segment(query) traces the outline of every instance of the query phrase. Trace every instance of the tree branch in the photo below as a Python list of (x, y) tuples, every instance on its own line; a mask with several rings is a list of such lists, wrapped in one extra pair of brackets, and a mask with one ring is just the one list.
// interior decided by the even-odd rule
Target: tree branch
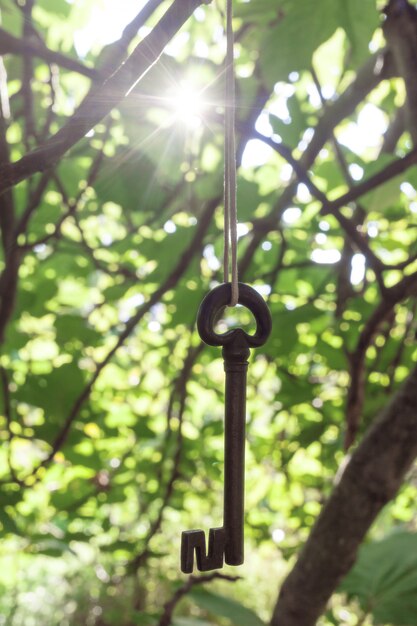
[(394, 286), (386, 290), (383, 299), (367, 321), (360, 335), (355, 349), (349, 356), (351, 380), (348, 393), (346, 409), (347, 429), (345, 440), (345, 449), (348, 449), (353, 442), (357, 432), (364, 401), (366, 372), (365, 365), (366, 352), (381, 325), (397, 304), (408, 297), (417, 294), (417, 272), (405, 277)]
[[(20, 259), (20, 255), (16, 245), (16, 240), (14, 232), (15, 224), (15, 209), (13, 193), (11, 189), (7, 189), (5, 193), (0, 195), (0, 224), (4, 263), (4, 269), (0, 278), (0, 343), (2, 342), (5, 327), (13, 310), (16, 294), (17, 276)], [(10, 163), (9, 156), (9, 147), (6, 136), (9, 108), (7, 90), (2, 86), (0, 97), (0, 172), (3, 167), (9, 167)], [(6, 73), (1, 56), (0, 59), (0, 83), (5, 82)]]
[(11, 187), (35, 173), (50, 168), (93, 127), (99, 122), (116, 106), (123, 100), (137, 83), (149, 70), (159, 58), (168, 43), (192, 14), (196, 8), (202, 4), (207, 4), (212, 0), (175, 0), (164, 15), (148, 36), (142, 40), (129, 57), (104, 83), (91, 90), (74, 114), (62, 128), (39, 148), (28, 153), (17, 162), (10, 164), (0, 165), (0, 194)]
[[(0, 101), (0, 168), (9, 166), (10, 160), (9, 147), (6, 136), (9, 112), (9, 106), (7, 89), (5, 89), (7, 76), (2, 58), (0, 56), (0, 84), (1, 88)], [(0, 227), (3, 248), (5, 259), (12, 245), (15, 216), (13, 197), (11, 190), (9, 190), (0, 196)]]
[[(304, 183), (312, 195), (321, 202), (323, 215), (332, 214), (338, 221), (350, 239), (365, 256), (373, 270), (378, 274), (385, 269), (390, 269), (390, 265), (385, 267), (383, 263), (370, 248), (366, 239), (356, 227), (355, 223), (341, 213), (340, 209), (348, 205), (369, 192), (399, 175), (417, 162), (417, 148), (412, 150), (405, 156), (393, 161), (374, 175), (354, 186), (347, 192), (334, 200), (330, 201), (325, 194), (315, 184), (311, 179), (308, 172), (302, 164), (302, 159), (299, 161), (293, 157), (291, 150), (286, 146), (254, 130), (251, 138), (257, 138), (271, 147), (290, 164), (297, 176), (298, 182)], [(259, 239), (266, 235), (269, 230), (276, 227), (276, 211), (264, 218), (254, 222), (254, 228)]]
[(165, 0), (148, 0), (145, 5), (134, 18), (124, 29), (120, 38), (116, 41), (108, 45), (102, 50), (98, 59), (97, 65), (101, 73), (107, 75), (115, 71), (125, 58), (130, 44), (140, 29)]
[(405, 108), (406, 125), (411, 135), (414, 146), (417, 146), (417, 74), (415, 61), (417, 53), (417, 9), (406, 0), (389, 0), (385, 10), (387, 16), (383, 26), (383, 31), (392, 52), (399, 74), (404, 80), (407, 96)]
[(171, 626), (174, 611), (177, 605), (184, 596), (187, 595), (194, 586), (207, 583), (217, 579), (225, 580), (231, 582), (236, 582), (241, 577), (234, 577), (218, 573), (214, 573), (210, 574), (204, 575), (198, 577), (190, 576), (186, 582), (175, 592), (173, 596), (164, 606), (163, 612), (157, 626)]
[(352, 566), (356, 558), (357, 551), (369, 528), (384, 505), (394, 497), (417, 454), (417, 422), (416, 417), (417, 395), (417, 369), (415, 369), (376, 422), (355, 452), (333, 493), (324, 507), (294, 568), (283, 584), (272, 618), (271, 626), (313, 626), (324, 610), (329, 599), (343, 577)]
[(355, 186), (345, 194), (334, 200), (329, 202), (328, 206), (324, 208), (324, 213), (330, 213), (343, 207), (356, 200), (362, 196), (407, 170), (408, 168), (417, 163), (417, 148), (415, 148), (402, 157), (393, 161), (377, 173)]
[(30, 55), (41, 59), (49, 63), (54, 64), (69, 70), (74, 71), (91, 79), (97, 81), (102, 77), (100, 73), (96, 69), (87, 67), (80, 62), (61, 53), (51, 50), (39, 40), (17, 38), (0, 27), (0, 54), (4, 55), (9, 54)]
[[(359, 69), (353, 81), (334, 103), (328, 106), (325, 113), (319, 120), (314, 130), (314, 134), (300, 160), (300, 164), (306, 171), (310, 168), (322, 148), (329, 139), (333, 130), (337, 127), (340, 122), (353, 113), (356, 108), (381, 81), (394, 75), (394, 65), (391, 52), (385, 49), (378, 52), (367, 60), (365, 64)], [(284, 192), (276, 211), (281, 212), (282, 208), (290, 203), (294, 194), (295, 184), (290, 184)]]
[[(275, 227), (283, 212), (291, 203), (299, 182), (304, 182), (308, 187), (311, 193), (313, 188), (307, 173), (322, 148), (328, 140), (334, 128), (344, 119), (353, 113), (356, 108), (366, 97), (382, 80), (392, 77), (396, 73), (392, 55), (389, 50), (384, 49), (378, 52), (368, 59), (364, 65), (359, 69), (353, 81), (337, 100), (328, 107), (325, 113), (319, 120), (314, 130), (314, 135), (297, 164), (298, 170), (294, 168), (295, 176), (283, 192), (269, 216), (264, 220), (257, 222), (251, 241), (242, 259), (242, 266), (247, 268), (251, 256), (267, 233)], [(262, 140), (270, 141), (276, 144), (274, 148), (290, 163), (286, 156), (291, 155), (291, 150), (280, 152), (278, 148), (282, 149), (282, 145), (261, 135)], [(325, 194), (313, 187), (325, 198)], [(301, 179), (300, 173), (304, 173)], [(314, 193), (315, 197), (321, 198)]]
[[(341, 253), (341, 257), (337, 267), (337, 289), (335, 317), (340, 319), (347, 304), (348, 299), (355, 293), (351, 283), (350, 276), (352, 259), (354, 254), (354, 247), (352, 244), (352, 231), (355, 235), (362, 226), (366, 216), (366, 213), (360, 205), (357, 204), (353, 205), (353, 212), (352, 217), (348, 224), (352, 226), (350, 235), (345, 239)], [(345, 157), (342, 149), (333, 130), (331, 134), (331, 144), (342, 175), (349, 189), (354, 186), (354, 181), (350, 173), (348, 164)], [(328, 102), (324, 96), (321, 84), (313, 65), (311, 69), (312, 78), (314, 83), (324, 111), (328, 108)], [(375, 263), (375, 257), (372, 253), (366, 240), (366, 251), (371, 254), (371, 263), (378, 281), (383, 288), (383, 279), (380, 264)]]
[(383, 137), (383, 143), (381, 149), (381, 153), (390, 154), (394, 153), (396, 147), (401, 136), (404, 132), (405, 128), (404, 111), (404, 107), (397, 108), (392, 119)]
[(2, 366), (0, 366), (0, 381), (3, 397), (3, 404), (4, 414), (6, 421), (6, 426), (8, 438), (7, 444), (7, 462), (11, 478), (14, 482), (22, 486), (22, 482), (19, 480), (12, 463), (11, 447), (14, 435), (12, 429), (12, 407), (10, 395), (9, 377), (6, 369)]
[[(23, 140), (26, 151), (31, 148), (31, 141), (36, 134), (34, 114), (33, 85), (32, 86), (33, 76), (33, 60), (30, 52), (25, 52), (23, 56), (22, 81), (21, 90), (23, 102), (24, 126), (24, 135)], [(22, 7), (23, 19), (22, 41), (30, 42), (34, 34), (34, 30), (32, 22), (32, 15), (34, 0), (26, 0), (24, 7)]]

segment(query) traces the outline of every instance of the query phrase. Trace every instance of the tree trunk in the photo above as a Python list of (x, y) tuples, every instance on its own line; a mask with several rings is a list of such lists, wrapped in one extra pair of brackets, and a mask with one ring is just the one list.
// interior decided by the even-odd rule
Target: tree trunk
[(395, 496), (417, 453), (417, 367), (373, 426), (354, 453), (333, 493), (324, 507), (293, 569), (282, 586), (270, 626), (313, 626), (326, 607), (327, 602), (343, 577), (354, 564), (358, 549), (372, 523), (385, 504)]

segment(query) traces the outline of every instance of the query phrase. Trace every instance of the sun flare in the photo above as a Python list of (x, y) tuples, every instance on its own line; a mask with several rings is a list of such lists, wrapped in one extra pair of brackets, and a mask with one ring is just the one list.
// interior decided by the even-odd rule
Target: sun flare
[(202, 121), (202, 117), (205, 108), (205, 104), (200, 91), (193, 85), (184, 82), (179, 85), (178, 88), (173, 91), (170, 102), (176, 118), (188, 126), (193, 127), (197, 127), (201, 125)]

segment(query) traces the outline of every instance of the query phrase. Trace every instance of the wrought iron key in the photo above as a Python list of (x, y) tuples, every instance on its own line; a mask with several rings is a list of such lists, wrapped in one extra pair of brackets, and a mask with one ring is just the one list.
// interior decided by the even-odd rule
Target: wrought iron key
[(224, 347), (222, 351), (226, 376), (225, 389), (224, 499), (223, 526), (210, 529), (207, 549), (204, 531), (200, 529), (182, 532), (181, 555), (181, 568), (184, 573), (192, 573), (195, 551), (198, 570), (203, 571), (221, 568), (224, 560), (228, 565), (241, 565), (244, 559), (244, 480), (246, 380), (250, 348), (263, 345), (269, 336), (271, 329), (271, 317), (265, 301), (254, 289), (239, 282), (239, 303), (245, 306), (253, 313), (257, 325), (255, 335), (249, 335), (240, 328), (233, 329), (221, 334), (215, 332), (214, 327), (219, 316), (231, 299), (231, 284), (227, 283), (218, 286), (205, 297), (198, 312), (197, 325), (200, 336), (207, 345)]

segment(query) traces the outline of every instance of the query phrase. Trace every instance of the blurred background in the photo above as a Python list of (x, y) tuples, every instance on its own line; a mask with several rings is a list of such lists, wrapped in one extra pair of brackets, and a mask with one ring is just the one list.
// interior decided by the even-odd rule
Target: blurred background
[[(414, 167), (378, 181), (334, 210), (325, 203), (340, 198), (413, 148), (405, 78), (396, 69), (382, 29), (382, 4), (373, 0), (256, 0), (235, 2), (239, 243), (240, 277), (266, 298), (273, 317), (273, 334), (265, 346), (252, 352), (248, 381), (246, 487), (246, 564), (222, 570), (225, 577), (189, 584), (178, 568), (181, 531), (222, 525), (224, 378), (221, 350), (202, 345), (194, 326), (202, 297), (223, 279), (224, 1), (200, 5), (171, 41), (158, 62), (116, 107), (59, 160), (0, 195), (2, 239), (0, 397), (1, 448), (0, 455), (0, 624), (7, 626), (170, 626), (259, 626), (268, 623), (279, 589), (349, 457), (343, 444), (357, 442), (407, 375), (416, 355), (415, 294), (409, 290), (386, 307), (386, 290), (416, 271), (417, 173)], [(89, 92), (91, 117), (101, 104), (99, 86), (153, 29), (172, 2), (112, 0), (0, 0), (0, 163), (15, 161), (40, 146), (63, 126)], [(380, 515), (361, 551), (359, 561), (334, 598), (319, 624), (417, 625), (416, 472), (414, 468), (394, 501)], [(229, 309), (220, 328), (242, 325), (250, 331), (254, 322), (247, 309)]]

